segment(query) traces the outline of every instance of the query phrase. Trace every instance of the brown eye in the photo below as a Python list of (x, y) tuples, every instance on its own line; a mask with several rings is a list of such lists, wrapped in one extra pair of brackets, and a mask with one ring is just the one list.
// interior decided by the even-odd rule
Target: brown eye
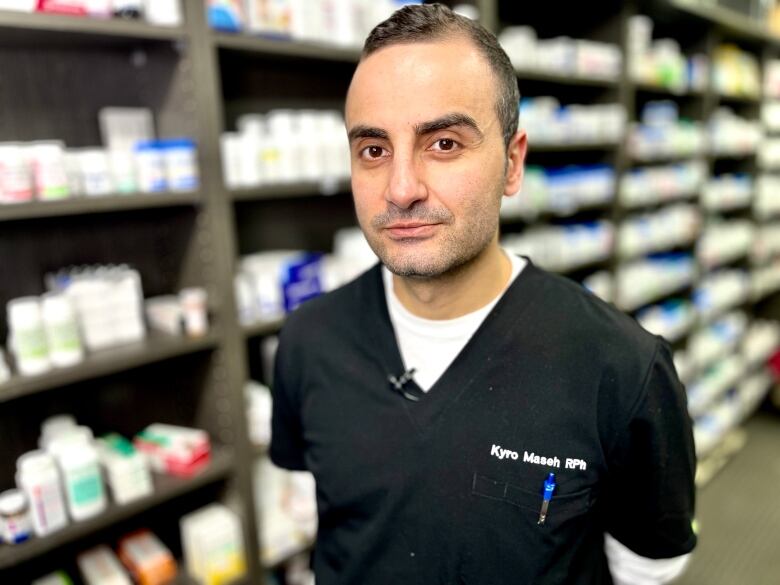
[(370, 146), (372, 147), (368, 147), (367, 152), (370, 158), (377, 158), (381, 157), (383, 150), (381, 147), (377, 146)]
[(438, 141), (438, 142), (440, 150), (447, 151), (451, 150), (454, 148), (455, 144), (453, 140), (449, 139), (442, 139)]

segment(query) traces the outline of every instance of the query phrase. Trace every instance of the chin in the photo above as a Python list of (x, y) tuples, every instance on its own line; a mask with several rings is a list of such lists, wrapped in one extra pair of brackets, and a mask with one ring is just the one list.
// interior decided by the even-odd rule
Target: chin
[(383, 263), (390, 271), (398, 276), (409, 278), (413, 278), (426, 279), (438, 277), (447, 272), (451, 267), (441, 259), (430, 256), (421, 258), (419, 254), (413, 258), (405, 257), (402, 255), (385, 255), (384, 258), (379, 256)]

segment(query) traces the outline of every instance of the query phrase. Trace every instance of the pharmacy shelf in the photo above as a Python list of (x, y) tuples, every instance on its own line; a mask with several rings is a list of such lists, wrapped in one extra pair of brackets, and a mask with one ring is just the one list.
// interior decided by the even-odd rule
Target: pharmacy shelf
[(529, 81), (542, 82), (554, 84), (591, 87), (602, 87), (607, 88), (616, 87), (619, 83), (619, 79), (611, 79), (595, 77), (581, 76), (574, 74), (557, 74), (546, 71), (541, 71), (529, 69), (516, 69), (516, 74), (520, 81)]
[(115, 195), (96, 197), (67, 199), (56, 201), (37, 201), (26, 203), (0, 205), (0, 222), (101, 213), (118, 212), (132, 210), (184, 206), (194, 206), (199, 204), (202, 196), (196, 192), (190, 193), (163, 193), (149, 194)]
[(661, 302), (673, 296), (680, 295), (685, 295), (691, 292), (693, 287), (693, 281), (683, 282), (665, 289), (656, 291), (656, 293), (638, 301), (628, 304), (617, 304), (622, 311), (630, 313), (635, 313), (640, 310), (647, 307)]
[(35, 538), (15, 546), (0, 546), (0, 570), (9, 569), (17, 565), (43, 556), (58, 548), (103, 530), (116, 524), (213, 483), (223, 480), (230, 476), (235, 462), (232, 452), (224, 447), (212, 450), (212, 458), (209, 466), (193, 477), (186, 479), (154, 474), (154, 492), (150, 495), (125, 505), (109, 504), (106, 510), (98, 516), (88, 520), (71, 524), (59, 531), (47, 537)]
[(613, 142), (573, 143), (535, 143), (533, 139), (529, 139), (528, 154), (531, 155), (538, 153), (567, 153), (590, 152), (609, 151), (617, 148), (619, 143)]
[(24, 396), (29, 395), (76, 383), (98, 378), (178, 357), (215, 348), (218, 342), (215, 334), (211, 333), (203, 337), (193, 338), (153, 335), (143, 341), (88, 354), (83, 362), (71, 367), (53, 369), (46, 373), (34, 376), (15, 376), (5, 383), (0, 384), (0, 404)]
[(534, 215), (502, 215), (500, 218), (501, 223), (505, 225), (518, 224), (527, 224), (550, 223), (555, 221), (568, 220), (583, 216), (601, 212), (608, 213), (612, 210), (614, 203), (612, 201), (596, 203), (591, 205), (585, 205), (564, 211), (543, 210)]
[(663, 207), (667, 205), (686, 202), (692, 202), (693, 199), (697, 199), (699, 195), (698, 190), (686, 193), (681, 193), (651, 201), (645, 201), (638, 203), (621, 202), (622, 209), (629, 213), (637, 211)]
[(269, 38), (240, 33), (232, 33), (214, 32), (212, 36), (213, 42), (219, 49), (244, 52), (276, 57), (287, 57), (353, 63), (357, 63), (361, 53), (360, 49), (343, 47), (333, 44), (306, 42), (275, 38)]
[(329, 196), (339, 194), (349, 193), (351, 189), (350, 181), (345, 179), (336, 181), (313, 181), (275, 184), (256, 187), (231, 190), (230, 197), (235, 201), (247, 201), (320, 196)]
[(284, 317), (275, 320), (261, 321), (256, 323), (244, 325), (241, 327), (246, 338), (259, 337), (273, 335), (279, 333), (285, 321)]
[(747, 443), (747, 434), (744, 430), (735, 427), (725, 433), (723, 437), (715, 443), (713, 447), (697, 454), (698, 461), (695, 478), (696, 486), (700, 489), (710, 482), (725, 466)]
[(693, 162), (701, 159), (706, 155), (703, 153), (669, 153), (661, 155), (646, 158), (630, 155), (630, 165), (635, 167), (656, 166), (662, 166)]
[(720, 93), (716, 96), (721, 103), (730, 104), (760, 104), (763, 99), (759, 96), (753, 96), (737, 94), (732, 94)]
[(19, 46), (28, 47), (82, 44), (91, 45), (129, 45), (153, 42), (171, 42), (184, 40), (186, 36), (183, 27), (165, 27), (148, 24), (144, 22), (120, 19), (100, 19), (63, 15), (21, 12), (0, 10), (0, 47)]
[(571, 275), (582, 271), (602, 268), (606, 269), (611, 261), (611, 254), (605, 256), (603, 255), (589, 259), (586, 259), (581, 262), (572, 264), (568, 266), (561, 266), (546, 268), (551, 272), (563, 275)]
[(655, 254), (661, 254), (676, 251), (690, 251), (695, 245), (697, 241), (697, 237), (693, 237), (683, 241), (659, 243), (650, 248), (639, 250), (633, 250), (629, 252), (618, 252), (618, 258), (624, 262)]
[(642, 81), (633, 81), (634, 88), (637, 92), (655, 94), (661, 96), (684, 97), (703, 97), (705, 93), (701, 90), (695, 89), (684, 89), (680, 90), (666, 86), (651, 83)]
[(293, 558), (300, 554), (310, 551), (315, 544), (315, 539), (305, 540), (300, 542), (290, 543), (288, 548), (278, 553), (271, 559), (263, 559), (263, 565), (266, 570), (273, 570), (277, 568), (281, 568)]
[(699, 263), (704, 273), (710, 272), (727, 267), (747, 262), (749, 253), (749, 249), (737, 250), (731, 253), (718, 258), (713, 261), (705, 262), (699, 259)]
[(744, 40), (764, 42), (774, 45), (780, 45), (780, 37), (771, 33), (768, 28), (757, 20), (741, 14), (733, 10), (712, 4), (704, 5), (703, 3), (692, 0), (667, 0), (670, 5), (684, 14), (705, 22), (714, 24), (725, 31)]
[(752, 158), (756, 155), (757, 149), (755, 150), (741, 152), (723, 153), (712, 153), (711, 156), (714, 161), (740, 160)]

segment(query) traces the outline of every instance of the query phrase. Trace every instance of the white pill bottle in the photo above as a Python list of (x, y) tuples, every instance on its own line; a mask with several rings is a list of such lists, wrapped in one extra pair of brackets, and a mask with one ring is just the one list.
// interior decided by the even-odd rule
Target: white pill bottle
[(27, 497), (34, 531), (37, 536), (46, 536), (64, 527), (68, 521), (59, 473), (54, 458), (49, 454), (42, 451), (32, 451), (21, 456), (17, 462), (17, 484)]

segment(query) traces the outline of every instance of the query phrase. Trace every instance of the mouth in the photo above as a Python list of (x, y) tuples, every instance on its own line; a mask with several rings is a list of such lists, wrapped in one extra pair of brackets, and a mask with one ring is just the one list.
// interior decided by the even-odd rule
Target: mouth
[(400, 222), (389, 225), (385, 229), (393, 240), (413, 239), (421, 239), (430, 237), (440, 224), (436, 223), (412, 222)]

